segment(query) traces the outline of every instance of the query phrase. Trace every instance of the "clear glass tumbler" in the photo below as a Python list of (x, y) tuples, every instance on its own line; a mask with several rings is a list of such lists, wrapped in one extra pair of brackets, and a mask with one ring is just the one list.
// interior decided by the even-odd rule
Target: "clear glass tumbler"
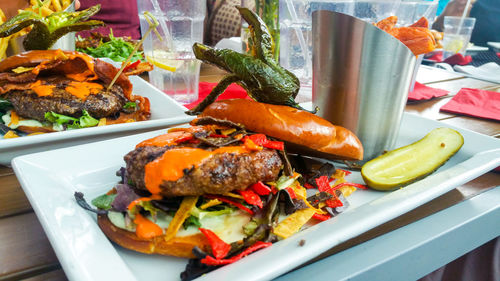
[(206, 3), (202, 0), (137, 0), (142, 35), (146, 32), (149, 26), (144, 16), (144, 12), (148, 11), (154, 15), (160, 24), (157, 29), (164, 40), (160, 40), (153, 32), (146, 39), (143, 46), (146, 59), (155, 65), (155, 69), (149, 73), (150, 82), (155, 86), (169, 95), (178, 102), (185, 103), (189, 103), (198, 99), (198, 90), (199, 74), (201, 62), (195, 58), (192, 49), (194, 43), (203, 41), (203, 26), (206, 10)]
[(445, 16), (444, 21), (444, 28), (442, 46), (443, 44), (443, 60), (455, 54), (459, 53), (464, 56), (468, 46), (475, 23), (475, 18), (465, 18), (457, 17)]

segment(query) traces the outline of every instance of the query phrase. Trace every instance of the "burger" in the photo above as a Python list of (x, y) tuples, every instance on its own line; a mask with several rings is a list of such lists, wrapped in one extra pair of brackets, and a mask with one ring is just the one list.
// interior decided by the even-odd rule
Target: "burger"
[[(327, 121), (308, 112), (286, 106), (265, 104), (242, 99), (214, 102), (187, 128), (174, 128), (167, 133), (142, 141), (124, 157), (126, 165), (117, 173), (121, 178), (120, 182), (108, 192), (92, 200), (95, 209), (85, 202), (82, 194), (76, 191), (75, 198), (81, 206), (98, 214), (98, 225), (109, 239), (124, 248), (148, 254), (156, 254), (192, 258), (181, 279), (190, 279), (224, 264), (233, 262), (255, 250), (269, 246), (273, 242), (290, 236), (312, 220), (323, 220), (337, 214), (347, 203), (342, 193), (331, 188), (329, 181), (336, 172), (333, 165), (297, 157), (291, 158), (287, 150), (289, 146), (303, 155), (316, 156), (320, 155), (332, 159), (363, 159), (363, 148), (357, 137), (347, 129), (333, 125)], [(314, 188), (313, 195), (306, 191), (305, 187)]]
[(115, 83), (108, 87), (120, 70), (110, 64), (82, 53), (57, 50), (47, 50), (45, 51), (30, 51), (9, 57), (0, 62), (0, 101), (1, 121), (3, 129), (27, 133), (64, 131), (62, 130), (90, 127), (98, 125), (147, 120), (150, 116), (150, 106), (148, 98), (132, 95), (132, 85), (127, 76), (122, 74), (118, 76)]

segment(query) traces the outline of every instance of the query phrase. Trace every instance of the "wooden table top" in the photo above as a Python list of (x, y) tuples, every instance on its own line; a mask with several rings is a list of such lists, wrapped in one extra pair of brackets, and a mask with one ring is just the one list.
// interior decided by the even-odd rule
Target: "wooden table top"
[[(50, 244), (15, 175), (10, 168), (0, 167), (0, 280), (63, 280), (67, 279)], [(500, 85), (470, 78), (464, 77), (458, 74), (425, 66), (421, 66), (418, 73), (417, 81), (433, 87), (451, 91), (448, 96), (427, 101), (409, 103), (406, 107), (406, 111), (428, 118), (441, 121), (447, 124), (467, 129), (496, 138), (500, 138), (500, 122), (439, 112), (439, 108), (445, 104), (459, 89), (465, 87), (483, 89), (500, 92)], [(316, 259), (316, 260), (365, 241), (418, 220), (473, 196), (481, 192), (500, 185), (500, 173), (490, 172), (408, 213), (332, 249)], [(225, 73), (212, 67), (203, 66), (199, 81), (218, 82)]]

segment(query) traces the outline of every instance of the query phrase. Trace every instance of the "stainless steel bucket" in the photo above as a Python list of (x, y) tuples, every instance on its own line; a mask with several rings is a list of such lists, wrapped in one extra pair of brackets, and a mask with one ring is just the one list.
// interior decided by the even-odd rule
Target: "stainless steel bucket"
[(318, 115), (328, 120), (334, 124), (348, 128), (358, 136), (364, 146), (364, 162), (374, 158), (383, 153), (383, 151), (392, 149), (399, 131), (400, 123), (405, 105), (412, 76), (416, 61), (416, 56), (403, 44), (397, 39), (369, 23), (345, 14), (324, 10), (317, 10), (312, 13), (313, 65), (313, 86), (312, 93), (313, 105), (320, 107)]

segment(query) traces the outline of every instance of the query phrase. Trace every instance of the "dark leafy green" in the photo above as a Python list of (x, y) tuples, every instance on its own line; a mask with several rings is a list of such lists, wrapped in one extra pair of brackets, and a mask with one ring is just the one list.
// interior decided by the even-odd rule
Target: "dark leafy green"
[(198, 218), (194, 216), (191, 215), (185, 220), (183, 224), (183, 228), (186, 229), (190, 226), (202, 227), (200, 226), (202, 226)]
[(114, 194), (106, 195), (108, 194), (104, 194), (98, 197), (97, 197), (91, 201), (92, 205), (100, 209), (107, 210), (111, 209), (112, 206), (111, 205), (117, 195), (118, 194)]
[[(133, 51), (135, 46), (131, 43), (126, 41), (122, 38), (113, 36), (112, 31), (109, 36), (110, 41), (103, 43), (101, 42), (98, 47), (94, 48), (90, 47), (84, 48), (78, 48), (77, 50), (98, 58), (109, 58), (114, 61), (121, 62), (125, 61)], [(144, 60), (143, 52), (138, 51), (132, 56), (131, 61)]]

